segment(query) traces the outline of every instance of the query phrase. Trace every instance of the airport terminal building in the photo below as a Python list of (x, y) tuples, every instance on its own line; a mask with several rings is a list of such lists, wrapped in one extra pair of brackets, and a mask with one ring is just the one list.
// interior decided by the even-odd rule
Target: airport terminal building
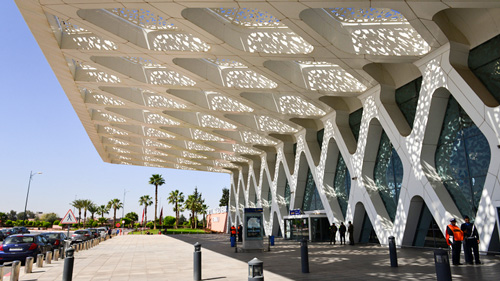
[(119, 1), (57, 0), (15, 0), (18, 6), (103, 161), (110, 163), (227, 173), (231, 174), (229, 225), (242, 224), (244, 208), (262, 208), (265, 233), (290, 239), (305, 237), (313, 241), (326, 241), (330, 223), (353, 221), (356, 242), (388, 243), (388, 237), (394, 236), (398, 245), (425, 247), (442, 247), (444, 242), (443, 234), (450, 218), (455, 217), (461, 223), (466, 215), (472, 218), (480, 235), (480, 251), (499, 251), (500, 176), (500, 1), (460, 0), (353, 1), (283, 0), (226, 1), (154, 0)]

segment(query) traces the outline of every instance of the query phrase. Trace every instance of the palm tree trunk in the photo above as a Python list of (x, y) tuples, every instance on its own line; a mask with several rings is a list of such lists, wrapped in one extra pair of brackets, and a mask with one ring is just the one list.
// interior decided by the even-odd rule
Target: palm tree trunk
[(116, 223), (116, 210), (118, 209), (114, 208), (114, 216), (113, 223), (113, 227), (115, 227)]
[(156, 229), (157, 212), (157, 195), (158, 185), (155, 185), (155, 216), (154, 225), (154, 229)]
[(84, 226), (85, 228), (86, 218), (86, 208), (84, 211)]
[(175, 206), (176, 218), (175, 225), (175, 229), (179, 228), (178, 227), (179, 214), (178, 209), (178, 204), (176, 201)]
[(144, 226), (148, 225), (147, 224), (147, 206), (146, 204), (145, 211), (145, 217)]
[(81, 209), (79, 209), (79, 213), (78, 224), (80, 224), (81, 216)]

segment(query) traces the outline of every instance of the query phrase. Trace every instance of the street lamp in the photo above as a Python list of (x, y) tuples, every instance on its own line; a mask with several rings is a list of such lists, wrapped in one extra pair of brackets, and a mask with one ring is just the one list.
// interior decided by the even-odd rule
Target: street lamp
[(24, 223), (24, 222), (27, 218), (27, 205), (29, 193), (30, 187), (31, 182), (34, 175), (38, 174), (42, 174), (42, 172), (38, 172), (34, 173), (31, 171), (30, 170), (30, 174), (28, 186), (26, 199), (24, 211), (24, 218), (23, 225)]

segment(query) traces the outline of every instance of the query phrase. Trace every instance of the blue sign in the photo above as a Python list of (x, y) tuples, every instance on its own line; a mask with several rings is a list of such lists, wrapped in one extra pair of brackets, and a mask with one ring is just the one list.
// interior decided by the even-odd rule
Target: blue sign
[(245, 208), (244, 211), (246, 213), (262, 213), (263, 211), (263, 209), (261, 208)]
[(289, 211), (290, 215), (301, 215), (301, 210), (299, 209), (294, 209)]

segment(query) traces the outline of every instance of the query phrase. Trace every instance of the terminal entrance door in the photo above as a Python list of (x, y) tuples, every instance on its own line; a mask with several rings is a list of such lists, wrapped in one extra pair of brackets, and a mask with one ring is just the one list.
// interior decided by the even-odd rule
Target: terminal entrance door
[(303, 237), (313, 242), (329, 241), (329, 222), (327, 216), (317, 215), (312, 215), (304, 214), (306, 215), (292, 216), (288, 216), (284, 218), (285, 232), (285, 239), (301, 241)]
[(294, 219), (286, 219), (284, 220), (285, 224), (285, 239), (291, 240), (295, 240), (299, 241), (303, 239), (304, 238), (309, 239), (309, 222), (308, 218), (296, 218)]

